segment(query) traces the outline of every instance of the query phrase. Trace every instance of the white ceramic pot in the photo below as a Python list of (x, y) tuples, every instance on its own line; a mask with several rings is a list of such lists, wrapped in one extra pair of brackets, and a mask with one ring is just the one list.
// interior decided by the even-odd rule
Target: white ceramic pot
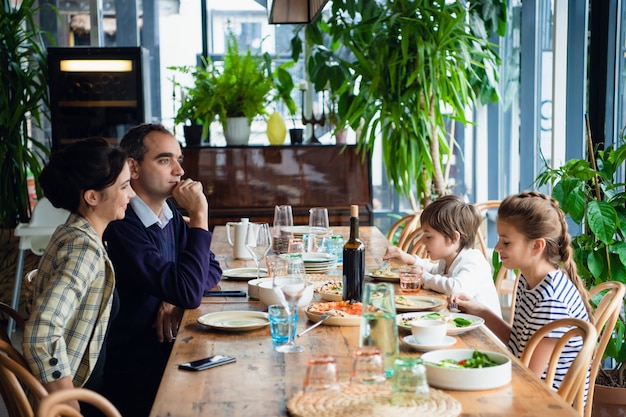
[(226, 126), (224, 134), (228, 145), (247, 145), (249, 140), (250, 132), (250, 126), (246, 117), (228, 117), (226, 122)]

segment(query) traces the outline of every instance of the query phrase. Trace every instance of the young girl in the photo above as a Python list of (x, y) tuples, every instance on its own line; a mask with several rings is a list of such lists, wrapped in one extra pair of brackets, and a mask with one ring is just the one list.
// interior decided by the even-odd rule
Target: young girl
[(424, 243), (430, 259), (439, 261), (435, 263), (407, 253), (396, 247), (389, 247), (382, 260), (393, 260), (403, 264), (413, 264), (425, 267), (422, 282), (423, 288), (449, 295), (462, 293), (474, 298), (489, 308), (495, 316), (501, 317), (501, 309), (497, 292), (494, 285), (491, 268), (481, 251), (473, 249), (477, 231), (482, 221), (481, 215), (473, 205), (464, 203), (458, 196), (448, 195), (435, 200), (425, 208), (420, 217), (420, 221), (424, 236)]
[[(590, 307), (585, 289), (573, 261), (569, 235), (563, 213), (554, 199), (537, 192), (524, 192), (506, 198), (500, 205), (496, 224), (499, 237), (495, 250), (499, 253), (503, 266), (512, 269), (519, 269), (521, 273), (516, 294), (516, 302), (513, 325), (511, 326), (482, 305), (464, 294), (451, 297), (451, 301), (457, 302), (461, 310), (484, 318), (488, 327), (506, 344), (515, 356), (520, 357), (530, 337), (544, 324), (562, 318), (570, 317), (589, 320)], [(563, 328), (552, 333), (539, 344), (528, 366), (542, 378), (554, 345), (567, 329)], [(554, 382), (554, 389), (558, 388), (571, 363), (580, 349), (583, 341), (574, 341), (565, 351), (559, 362)]]

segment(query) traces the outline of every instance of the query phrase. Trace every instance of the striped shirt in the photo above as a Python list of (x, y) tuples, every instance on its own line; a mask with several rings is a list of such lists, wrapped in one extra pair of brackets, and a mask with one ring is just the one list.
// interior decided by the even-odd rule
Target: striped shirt
[[(575, 286), (561, 270), (551, 271), (535, 288), (528, 288), (528, 284), (523, 274), (519, 280), (516, 296), (516, 303), (513, 324), (508, 346), (511, 351), (516, 357), (520, 357), (530, 338), (539, 328), (548, 323), (558, 319), (571, 317), (589, 321), (589, 317), (580, 294)], [(558, 363), (552, 389), (557, 390), (569, 368), (582, 346), (582, 340), (579, 336), (572, 339), (564, 349)], [(547, 338), (561, 338), (569, 329), (564, 327), (555, 330), (548, 334)], [(587, 377), (587, 391), (589, 381)], [(545, 379), (545, 374), (541, 377)]]
[(75, 386), (84, 385), (96, 363), (102, 346), (109, 318), (115, 282), (112, 266), (101, 240), (89, 223), (82, 217), (72, 214), (65, 223), (56, 229), (40, 261), (34, 283), (32, 312), (26, 323), (23, 342), (24, 355), (33, 374), (45, 384), (70, 375)]

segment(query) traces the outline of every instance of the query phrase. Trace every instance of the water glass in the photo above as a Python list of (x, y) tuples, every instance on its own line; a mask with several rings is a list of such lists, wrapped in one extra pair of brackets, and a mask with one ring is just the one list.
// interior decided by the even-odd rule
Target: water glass
[(338, 376), (336, 362), (335, 358), (329, 355), (318, 355), (308, 359), (306, 374), (303, 384), (303, 391), (307, 392), (325, 390), (331, 390), (338, 391), (340, 388), (338, 380)]
[(273, 229), (273, 250), (275, 254), (282, 254), (287, 253), (289, 240), (294, 237), (293, 228), (293, 220), (292, 207), (289, 205), (276, 205), (275, 207)]
[(426, 375), (426, 368), (421, 358), (409, 356), (398, 356), (394, 362), (394, 373), (392, 381), (392, 391), (395, 393), (408, 393), (428, 396), (429, 388)]
[(310, 216), (309, 221), (308, 252), (318, 252), (319, 243), (323, 237), (328, 237), (330, 229), (329, 224), (328, 209), (324, 207), (314, 207), (309, 210)]
[(407, 266), (401, 266), (399, 269), (400, 287), (402, 293), (407, 295), (419, 293), (424, 269), (423, 267), (414, 265)]
[(293, 238), (289, 240), (287, 253), (301, 253), (305, 252), (305, 245), (303, 239), (299, 238)]
[(328, 252), (336, 256), (338, 264), (342, 264), (343, 258), (343, 247), (345, 243), (342, 235), (336, 235), (331, 237), (328, 247)]
[(289, 332), (291, 327), (291, 337), (294, 338), (296, 333), (296, 329), (298, 318), (298, 311), (296, 310), (294, 314), (290, 315), (287, 310), (283, 305), (270, 305), (268, 308), (268, 312), (270, 323), (270, 328), (273, 345), (274, 347), (288, 343), (289, 339)]
[(350, 379), (351, 383), (360, 384), (373, 384), (384, 383), (386, 380), (383, 357), (379, 348), (375, 346), (363, 346), (354, 351), (353, 358), (353, 366)]

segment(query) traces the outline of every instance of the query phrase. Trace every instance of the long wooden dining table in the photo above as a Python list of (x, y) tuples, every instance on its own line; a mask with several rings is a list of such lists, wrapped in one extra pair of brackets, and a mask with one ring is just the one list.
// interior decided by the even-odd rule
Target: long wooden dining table
[[(322, 325), (295, 340), (306, 349), (301, 353), (280, 353), (273, 350), (269, 327), (243, 332), (228, 332), (211, 329), (199, 323), (198, 318), (207, 313), (223, 311), (268, 311), (258, 300), (230, 297), (206, 297), (198, 308), (186, 311), (152, 409), (150, 417), (251, 416), (288, 416), (286, 402), (301, 390), (308, 360), (312, 355), (325, 354), (331, 355), (336, 359), (340, 381), (348, 381), (352, 363), (352, 356), (359, 343), (359, 327), (345, 327)], [(575, 411), (516, 358), (512, 358), (512, 382), (502, 387), (488, 390), (466, 391), (442, 390), (462, 404), (461, 416), (521, 416), (534, 417), (577, 416)], [(467, 348), (504, 353), (511, 356), (506, 348), (484, 325), (474, 330), (456, 336), (457, 342), (449, 348)], [(375, 269), (389, 243), (381, 232), (374, 226), (361, 226), (360, 236), (366, 247), (366, 269)], [(253, 261), (234, 260), (223, 225), (214, 229), (212, 250), (220, 260), (223, 269), (255, 266)], [(198, 372), (191, 372), (177, 369), (179, 364), (207, 357), (216, 354), (234, 355), (237, 362)], [(220, 285), (222, 289), (247, 289), (247, 282), (223, 279)], [(298, 332), (312, 324), (301, 309), (299, 316)], [(401, 354), (420, 355), (400, 340)], [(349, 235), (348, 227), (334, 227), (334, 234)], [(441, 294), (432, 293), (433, 296), (444, 298)]]

